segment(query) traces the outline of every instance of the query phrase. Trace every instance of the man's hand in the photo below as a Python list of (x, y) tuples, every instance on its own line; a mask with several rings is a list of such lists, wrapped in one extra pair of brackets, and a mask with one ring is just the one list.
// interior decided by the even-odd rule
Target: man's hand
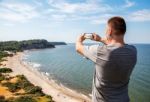
[(93, 39), (90, 40), (92, 40), (101, 42), (101, 37), (98, 35), (94, 33), (91, 35), (93, 35)]
[(81, 34), (77, 39), (78, 42), (83, 42), (85, 39), (84, 35), (86, 34)]
[(90, 40), (92, 40), (104, 43), (104, 44), (108, 44), (108, 42), (107, 38), (102, 38), (98, 35), (94, 33), (93, 34), (93, 39)]

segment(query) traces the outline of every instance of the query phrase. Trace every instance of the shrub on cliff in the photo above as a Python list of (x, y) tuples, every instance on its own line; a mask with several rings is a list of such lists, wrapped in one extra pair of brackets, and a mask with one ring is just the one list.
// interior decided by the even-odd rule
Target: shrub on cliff
[(29, 96), (22, 96), (20, 97), (14, 98), (14, 100), (10, 102), (37, 102), (33, 97)]
[(12, 72), (12, 69), (8, 68), (0, 68), (0, 73), (8, 73)]
[(8, 53), (3, 51), (0, 51), (0, 59), (4, 57), (7, 57), (8, 55)]
[(1, 84), (6, 87), (8, 87), (9, 91), (11, 92), (15, 92), (20, 89), (21, 89), (18, 85), (17, 83), (12, 83), (9, 82)]
[(8, 102), (5, 100), (5, 96), (0, 95), (0, 102)]
[(42, 96), (45, 94), (42, 92), (42, 88), (38, 86), (34, 86), (33, 84), (28, 81), (24, 75), (17, 75), (18, 79), (18, 83), (17, 81), (19, 87), (24, 89), (27, 94), (35, 94), (37, 96)]
[(2, 81), (6, 78), (5, 77), (0, 75), (0, 81)]
[(25, 88), (26, 92), (26, 93), (31, 94), (35, 94), (35, 96), (44, 96), (44, 93), (42, 92), (42, 88), (38, 86), (29, 86), (31, 87), (27, 87)]

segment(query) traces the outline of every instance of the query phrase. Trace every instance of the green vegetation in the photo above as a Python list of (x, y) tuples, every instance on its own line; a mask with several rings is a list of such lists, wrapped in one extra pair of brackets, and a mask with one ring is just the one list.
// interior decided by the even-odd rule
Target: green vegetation
[(4, 96), (0, 96), (0, 102), (8, 102), (6, 101)]
[(34, 39), (32, 40), (15, 41), (8, 41), (0, 42), (0, 62), (4, 60), (1, 58), (6, 57), (10, 55), (6, 52), (4, 51), (10, 51), (16, 53), (16, 52), (20, 52), (24, 50), (35, 49), (39, 49), (50, 48), (54, 48), (56, 44), (57, 45), (66, 45), (66, 43), (64, 42), (48, 42), (47, 40), (41, 39)]
[(0, 74), (0, 81), (2, 81), (6, 78), (5, 77), (1, 72)]
[(19, 75), (17, 76), (18, 78), (18, 82), (17, 82), (19, 87), (23, 89), (24, 89), (27, 94), (33, 94), (37, 96), (42, 96), (45, 94), (42, 92), (42, 88), (38, 86), (35, 86), (28, 81), (23, 75)]
[(0, 76), (0, 81), (2, 81), (6, 78), (4, 76)]
[[(3, 80), (0, 80), (0, 85), (4, 87), (7, 87), (9, 91), (13, 93), (13, 94), (17, 96), (18, 97), (11, 97), (7, 99), (6, 100), (4, 96), (0, 96), (0, 102), (55, 102), (52, 99), (52, 97), (48, 95), (46, 95), (42, 92), (42, 88), (38, 86), (34, 86), (33, 84), (28, 81), (24, 75), (18, 75), (14, 77), (9, 77), (4, 74), (0, 73), (0, 78)], [(14, 78), (17, 78), (16, 82), (11, 83), (13, 82), (9, 81)], [(19, 90), (24, 90), (23, 93), (19, 93), (18, 94)], [(5, 82), (1, 83), (1, 81), (2, 81), (5, 80)]]
[(0, 68), (0, 73), (8, 73), (12, 72), (12, 69), (8, 68)]
[(11, 92), (15, 92), (20, 89), (21, 89), (18, 85), (17, 83), (12, 83), (9, 82), (1, 84), (6, 87), (8, 87), (9, 91)]
[(43, 96), (45, 94), (42, 92), (42, 88), (38, 86), (31, 86), (26, 88), (26, 92), (29, 94), (35, 94), (37, 96)]
[(7, 57), (8, 55), (8, 53), (6, 52), (0, 51), (0, 58)]
[[(4, 90), (10, 93), (13, 97), (10, 96), (8, 99), (6, 96), (0, 96), (0, 102), (55, 102), (52, 99), (52, 97), (48, 95), (46, 95), (42, 92), (42, 88), (38, 86), (34, 86), (33, 84), (28, 81), (24, 75), (19, 75), (12, 77), (9, 76), (9, 74), (5, 74), (5, 73), (9, 73), (13, 71), (9, 68), (2, 67), (4, 68), (0, 68), (0, 87)], [(12, 41), (0, 42), (0, 66), (2, 65), (1, 62), (6, 60), (2, 58), (9, 56), (10, 56), (14, 55), (6, 51), (15, 52), (13, 53), (20, 51), (31, 49), (37, 49), (50, 48), (54, 48), (55, 46), (49, 42), (45, 40), (38, 40), (34, 39), (36, 40), (32, 40), (16, 41)], [(12, 81), (13, 77), (15, 81)], [(15, 80), (16, 79), (18, 80)]]
[(5, 99), (5, 97), (3, 97), (3, 101), (0, 100), (0, 102), (55, 102), (52, 100), (53, 99), (46, 96), (40, 97), (36, 97), (25, 95), (26, 96), (22, 96), (15, 98), (12, 97), (8, 99)]
[(3, 51), (0, 51), (0, 62), (5, 61), (1, 58), (6, 57), (8, 56), (8, 53)]
[(18, 42), (16, 41), (8, 41), (6, 42), (0, 42), (0, 50), (3, 51), (5, 50), (10, 51), (20, 51), (19, 45), (20, 46)]
[(29, 96), (20, 96), (22, 97), (15, 98), (11, 101), (13, 102), (37, 102), (33, 97)]
[(0, 42), (0, 51), (6, 51), (4, 50), (9, 51), (15, 52), (31, 49), (37, 49), (50, 48), (54, 48), (55, 46), (47, 41), (48, 40), (40, 39), (35, 39), (33, 40), (16, 41), (10, 41)]
[[(28, 81), (24, 75), (19, 75), (12, 77), (9, 76), (3, 73), (10, 72), (12, 72), (12, 70), (8, 68), (0, 68), (0, 86), (5, 87), (7, 87), (10, 92), (14, 95), (18, 97), (11, 97), (6, 99), (4, 96), (0, 96), (0, 102), (55, 102), (52, 99), (52, 97), (48, 95), (46, 95), (42, 92), (42, 88), (38, 86), (34, 86), (33, 84)], [(13, 78), (18, 79), (14, 81), (16, 82), (13, 82), (9, 81), (13, 79)], [(18, 93), (20, 89), (24, 91), (22, 93)], [(4, 82), (1, 81), (6, 81)]]
[(36, 98), (37, 102), (55, 102), (53, 101), (51, 96), (46, 96), (48, 95), (45, 96)]
[(9, 91), (11, 92), (15, 92), (21, 89), (24, 89), (27, 95), (28, 94), (33, 94), (38, 96), (42, 96), (45, 94), (42, 92), (42, 88), (38, 86), (35, 86), (28, 81), (23, 75), (20, 75), (16, 76), (18, 79), (16, 83), (6, 82), (8, 83), (4, 83), (1, 85), (8, 87)]

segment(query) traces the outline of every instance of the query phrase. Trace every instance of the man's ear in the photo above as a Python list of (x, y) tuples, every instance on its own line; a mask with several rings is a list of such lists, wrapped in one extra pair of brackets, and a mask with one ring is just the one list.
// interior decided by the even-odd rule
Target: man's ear
[(112, 36), (112, 28), (110, 26), (108, 29), (108, 35), (111, 36)]

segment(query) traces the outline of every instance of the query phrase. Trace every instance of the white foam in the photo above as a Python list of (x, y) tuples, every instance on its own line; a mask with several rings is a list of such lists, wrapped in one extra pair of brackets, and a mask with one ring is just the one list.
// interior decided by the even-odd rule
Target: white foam
[(32, 66), (36, 68), (40, 67), (42, 65), (38, 63), (32, 63)]
[(90, 97), (92, 97), (92, 94), (89, 94)]
[(50, 76), (51, 75), (47, 72), (45, 72), (46, 76)]
[(25, 61), (25, 63), (26, 63), (34, 68), (38, 68), (41, 67), (41, 64), (29, 61)]

